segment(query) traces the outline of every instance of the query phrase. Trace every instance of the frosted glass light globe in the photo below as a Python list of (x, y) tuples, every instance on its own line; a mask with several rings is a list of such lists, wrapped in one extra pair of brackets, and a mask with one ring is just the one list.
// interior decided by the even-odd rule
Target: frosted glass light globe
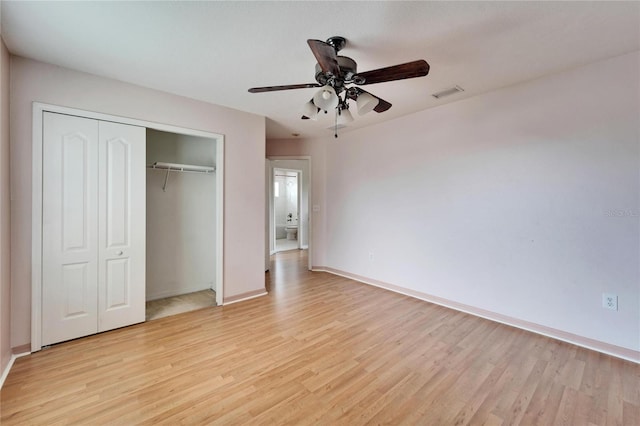
[(331, 110), (337, 107), (339, 99), (333, 87), (325, 84), (314, 96), (313, 101), (316, 106), (321, 109), (325, 111)]

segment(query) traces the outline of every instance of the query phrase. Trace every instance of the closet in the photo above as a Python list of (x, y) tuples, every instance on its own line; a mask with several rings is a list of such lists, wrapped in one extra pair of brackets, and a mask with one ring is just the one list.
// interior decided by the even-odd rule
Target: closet
[(42, 175), (42, 344), (47, 345), (144, 321), (145, 317), (145, 174), (145, 129), (141, 127), (48, 112), (43, 112)]
[(145, 321), (147, 304), (158, 299), (203, 292), (207, 295), (207, 307), (223, 301), (223, 188), (224, 144), (223, 135), (52, 105), (34, 103), (33, 128), (33, 157), (31, 350), (36, 351), (45, 346)]
[(208, 306), (215, 306), (217, 284), (216, 203), (216, 143), (214, 139), (147, 129), (146, 215), (146, 298), (148, 307), (147, 320)]

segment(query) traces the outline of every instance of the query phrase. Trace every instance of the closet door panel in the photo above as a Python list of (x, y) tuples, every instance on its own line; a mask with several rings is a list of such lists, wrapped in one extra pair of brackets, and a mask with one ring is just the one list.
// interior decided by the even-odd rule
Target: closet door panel
[(97, 331), (98, 215), (98, 121), (54, 113), (43, 113), (43, 212), (42, 341), (45, 345), (93, 334)]
[(130, 294), (129, 263), (129, 259), (115, 259), (106, 261), (106, 300), (105, 309), (108, 311), (116, 308), (125, 307), (130, 305)]
[(107, 221), (106, 238), (106, 248), (123, 247), (128, 245), (129, 228), (128, 217), (130, 212), (128, 194), (130, 191), (129, 171), (131, 159), (131, 144), (121, 138), (106, 141), (106, 206), (106, 217)]
[(145, 241), (146, 205), (145, 192), (146, 130), (140, 127), (108, 122), (100, 122), (100, 173), (99, 184), (102, 203), (100, 207), (99, 232), (99, 313), (98, 330), (103, 331), (145, 321)]

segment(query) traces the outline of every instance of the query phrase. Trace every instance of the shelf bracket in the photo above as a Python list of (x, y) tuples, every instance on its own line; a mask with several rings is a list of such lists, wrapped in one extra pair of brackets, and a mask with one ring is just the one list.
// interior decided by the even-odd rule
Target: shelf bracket
[(164, 191), (162, 192), (166, 192), (166, 187), (169, 175), (170, 170), (169, 167), (166, 171), (166, 173), (162, 189)]

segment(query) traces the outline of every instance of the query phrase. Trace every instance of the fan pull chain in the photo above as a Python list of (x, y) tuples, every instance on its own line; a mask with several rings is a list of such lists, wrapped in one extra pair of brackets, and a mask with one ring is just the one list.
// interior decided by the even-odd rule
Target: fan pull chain
[(337, 132), (338, 120), (339, 109), (337, 107), (336, 109), (335, 120), (334, 137), (337, 138), (338, 138)]

